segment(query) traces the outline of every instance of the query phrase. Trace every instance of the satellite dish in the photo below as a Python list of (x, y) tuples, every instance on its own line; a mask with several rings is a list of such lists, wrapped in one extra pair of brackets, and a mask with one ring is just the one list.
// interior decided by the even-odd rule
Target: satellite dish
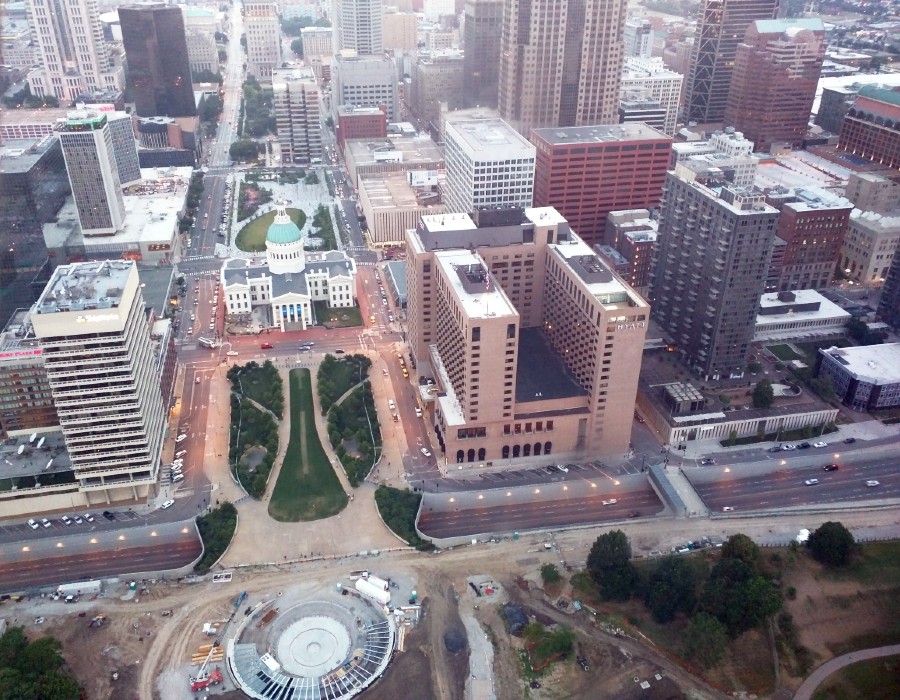
[(37, 437), (37, 433), (32, 433), (29, 439), (29, 443), (33, 443)]

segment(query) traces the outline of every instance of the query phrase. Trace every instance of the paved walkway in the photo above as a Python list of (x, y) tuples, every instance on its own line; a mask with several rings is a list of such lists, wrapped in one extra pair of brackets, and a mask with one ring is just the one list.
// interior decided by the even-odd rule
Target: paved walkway
[[(332, 463), (346, 493), (353, 493), (354, 497), (340, 514), (331, 518), (311, 522), (283, 523), (273, 520), (268, 513), (269, 499), (278, 477), (290, 436), (290, 423), (287, 419), (279, 424), (279, 451), (263, 498), (258, 501), (248, 498), (230, 477), (227, 461), (230, 386), (223, 366), (213, 381), (207, 438), (206, 468), (208, 477), (220, 486), (213, 497), (236, 502), (239, 514), (239, 525), (235, 538), (221, 562), (222, 567), (274, 563), (316, 554), (351, 554), (403, 545), (381, 522), (374, 501), (374, 489), (368, 486), (352, 491), (327, 439), (327, 425), (320, 411), (315, 382), (315, 371), (311, 371), (313, 399), (317, 430), (324, 449)], [(289, 370), (281, 370), (285, 391), (285, 416), (290, 415)]]
[(862, 661), (896, 655), (900, 655), (900, 644), (856, 651), (831, 659), (815, 670), (802, 684), (794, 696), (794, 700), (810, 700), (818, 687), (834, 673), (847, 666)]

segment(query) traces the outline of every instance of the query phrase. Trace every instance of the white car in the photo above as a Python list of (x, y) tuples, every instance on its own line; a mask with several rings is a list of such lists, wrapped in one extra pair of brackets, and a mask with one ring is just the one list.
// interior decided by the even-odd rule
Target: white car
[(172, 477), (172, 483), (177, 483), (185, 478), (182, 474), (177, 474)]
[(867, 480), (864, 484), (868, 487), (876, 487), (880, 485), (880, 482), (877, 480)]
[(59, 519), (67, 526), (68, 526), (72, 525), (72, 521), (68, 516), (64, 515)]
[(558, 467), (559, 471), (564, 473), (568, 473), (569, 470), (567, 466), (560, 464), (556, 466)]
[(185, 434), (181, 434), (176, 437), (176, 443), (180, 443), (187, 439), (187, 435)]
[(86, 513), (83, 517), (86, 522), (93, 523), (94, 521), (94, 517), (90, 513)]
[(236, 351), (229, 351), (225, 354), (228, 356), (238, 356), (239, 353)]
[(167, 500), (161, 505), (161, 509), (165, 510), (171, 507), (175, 504), (175, 500)]
[(415, 413), (417, 417), (422, 417), (423, 415), (421, 408), (416, 407), (415, 409)]
[(724, 506), (722, 509), (723, 512), (732, 512), (734, 511), (734, 507), (728, 506)]
[(391, 410), (394, 410), (395, 408), (395, 401), (394, 403), (393, 399), (389, 399), (388, 403)]
[(29, 519), (27, 522), (28, 526), (32, 529), (35, 530), (39, 529), (40, 525), (33, 519)]
[(601, 504), (605, 506), (617, 504), (617, 499), (609, 499), (607, 500), (603, 500)]
[(50, 528), (51, 526), (51, 522), (46, 518), (42, 518), (40, 522), (43, 527), (46, 528)]
[(790, 444), (785, 444), (780, 448), (784, 451), (792, 451), (796, 449), (796, 445)]
[(426, 458), (430, 458), (432, 456), (431, 452), (427, 449), (423, 447), (420, 451)]
[(81, 517), (81, 516), (76, 515), (75, 517), (74, 515), (74, 520), (75, 524), (83, 524), (83, 520)]
[(179, 459), (185, 456), (187, 452), (186, 450), (181, 450), (175, 453), (175, 459)]
[(804, 484), (808, 486), (815, 485), (819, 484), (819, 480), (815, 478), (811, 478), (813, 479), (808, 479), (804, 481)]
[(813, 443), (813, 447), (816, 448), (823, 448), (827, 447), (827, 443), (822, 441), (818, 441)]

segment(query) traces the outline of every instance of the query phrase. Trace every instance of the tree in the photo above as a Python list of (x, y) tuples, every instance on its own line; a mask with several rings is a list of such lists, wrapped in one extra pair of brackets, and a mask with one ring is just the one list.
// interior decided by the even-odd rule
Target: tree
[(631, 550), (626, 536), (621, 530), (615, 530), (599, 536), (592, 547), (587, 560), (587, 569), (599, 587), (603, 599), (624, 601), (630, 599), (637, 580), (637, 573), (631, 561)]
[(810, 379), (809, 384), (810, 388), (821, 398), (826, 401), (830, 401), (836, 397), (832, 377), (827, 375), (821, 375)]
[(849, 562), (854, 549), (855, 541), (853, 535), (842, 523), (829, 521), (824, 523), (810, 534), (808, 542), (813, 558), (827, 566), (834, 567), (844, 566)]
[(752, 403), (755, 408), (769, 408), (773, 404), (774, 398), (774, 393), (771, 382), (766, 378), (757, 383), (752, 393)]
[(738, 533), (728, 538), (723, 544), (721, 553), (723, 558), (734, 559), (742, 561), (755, 571), (759, 556), (759, 547), (746, 535)]
[(850, 338), (858, 342), (862, 340), (868, 332), (868, 326), (864, 321), (857, 317), (852, 317), (845, 323), (845, 328), (847, 333)]
[(732, 637), (737, 637), (742, 633), (758, 625), (781, 608), (781, 600), (778, 592), (770, 582), (755, 572), (753, 567), (740, 558), (722, 558), (712, 570), (703, 592), (701, 608), (715, 617), (723, 623)]
[(212, 83), (214, 82), (222, 85), (224, 79), (221, 73), (216, 72), (206, 69), (201, 71), (197, 71), (192, 74), (192, 80), (196, 83)]
[(200, 121), (214, 121), (222, 111), (223, 107), (223, 100), (217, 95), (211, 95), (202, 100), (199, 112)]
[(290, 45), (291, 51), (296, 55), (301, 58), (304, 56), (302, 39), (293, 39)]
[(232, 143), (229, 149), (229, 155), (234, 160), (246, 161), (255, 160), (258, 154), (258, 145), (255, 141), (247, 140), (243, 140)]
[(547, 563), (542, 566), (540, 571), (542, 580), (545, 586), (559, 583), (563, 579), (556, 565), (552, 563)]
[(748, 371), (752, 374), (756, 374), (761, 371), (762, 371), (763, 367), (760, 363), (756, 361), (751, 361), (747, 367)]
[(666, 557), (659, 561), (651, 576), (644, 601), (656, 621), (662, 623), (671, 621), (678, 612), (691, 613), (696, 605), (697, 576), (691, 562), (683, 557)]
[(0, 639), (0, 697), (18, 700), (78, 700), (81, 696), (81, 692), (77, 684), (64, 667), (64, 660), (60, 653), (61, 643), (53, 637), (42, 637), (29, 644), (22, 627), (12, 627)]
[(716, 666), (721, 660), (724, 655), (727, 642), (727, 635), (725, 626), (713, 616), (707, 613), (700, 612), (690, 622), (684, 634), (684, 656), (704, 669)]

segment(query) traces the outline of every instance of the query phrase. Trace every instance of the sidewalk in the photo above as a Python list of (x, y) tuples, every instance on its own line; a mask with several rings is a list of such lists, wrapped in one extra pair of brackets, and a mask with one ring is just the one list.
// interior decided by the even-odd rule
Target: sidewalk
[(817, 689), (824, 682), (834, 673), (845, 667), (862, 661), (896, 655), (900, 655), (900, 644), (876, 648), (866, 649), (853, 652), (831, 659), (816, 669), (802, 684), (794, 696), (794, 700), (810, 700)]

